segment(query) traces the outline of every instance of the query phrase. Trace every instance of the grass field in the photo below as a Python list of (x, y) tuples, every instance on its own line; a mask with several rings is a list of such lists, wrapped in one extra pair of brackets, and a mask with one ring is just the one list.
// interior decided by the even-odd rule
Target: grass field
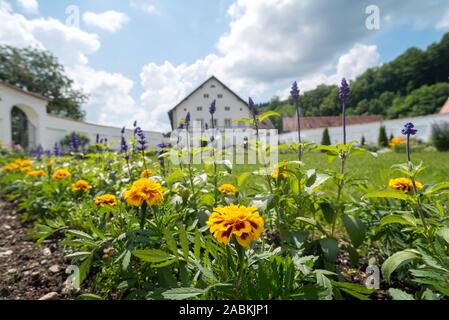
[[(406, 157), (404, 153), (388, 152), (390, 153), (379, 154), (377, 158), (367, 154), (353, 157), (348, 161), (347, 169), (354, 174), (367, 179), (380, 186), (388, 183), (389, 178), (393, 176), (398, 176), (398, 173), (391, 170), (392, 165), (406, 162)], [(438, 183), (438, 182), (447, 181), (449, 173), (449, 152), (419, 152), (413, 153), (412, 158), (414, 163), (424, 162), (425, 169), (418, 178), (425, 184)], [(318, 170), (331, 169), (337, 169), (339, 165), (339, 160), (337, 159), (332, 163), (328, 163), (326, 154), (313, 152), (304, 154), (303, 161), (306, 168), (311, 169), (313, 168)], [(238, 174), (249, 170), (255, 170), (259, 167), (255, 165), (234, 165), (234, 174)], [(297, 160), (297, 154), (280, 154), (278, 160)]]

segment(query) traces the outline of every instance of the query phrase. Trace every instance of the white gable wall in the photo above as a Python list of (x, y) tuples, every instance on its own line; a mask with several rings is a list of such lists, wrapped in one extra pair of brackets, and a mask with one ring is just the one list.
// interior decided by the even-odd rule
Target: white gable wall
[[(201, 119), (210, 126), (211, 124), (211, 116), (209, 112), (209, 108), (213, 100), (216, 99), (216, 112), (213, 118), (217, 120), (217, 125), (220, 129), (225, 127), (225, 119), (233, 119), (245, 117), (249, 117), (250, 113), (247, 104), (244, 103), (230, 91), (213, 78), (212, 78), (176, 107), (173, 111), (173, 117), (174, 129), (178, 126), (181, 120), (184, 120), (188, 112), (190, 112), (192, 122)], [(239, 127), (247, 124), (231, 121), (231, 127)], [(202, 107), (202, 111), (198, 111), (196, 107)], [(230, 111), (226, 111), (224, 107), (230, 107)], [(219, 93), (224, 96), (222, 98), (218, 98)], [(206, 94), (210, 96), (207, 98), (203, 97)]]

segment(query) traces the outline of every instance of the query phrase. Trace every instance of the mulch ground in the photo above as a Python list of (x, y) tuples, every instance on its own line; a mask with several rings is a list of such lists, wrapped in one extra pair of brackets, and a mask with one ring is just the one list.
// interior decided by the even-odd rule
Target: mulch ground
[(65, 282), (69, 276), (66, 272), (67, 264), (63, 257), (62, 248), (56, 239), (45, 240), (39, 248), (35, 248), (35, 241), (31, 240), (29, 229), (32, 225), (21, 222), (21, 215), (15, 209), (14, 204), (4, 202), (0, 200), (0, 300), (38, 300), (73, 299), (77, 297), (67, 287)]

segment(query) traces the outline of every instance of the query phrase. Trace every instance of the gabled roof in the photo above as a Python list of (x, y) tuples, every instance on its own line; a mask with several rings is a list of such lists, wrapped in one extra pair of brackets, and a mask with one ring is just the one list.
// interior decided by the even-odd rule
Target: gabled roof
[(48, 98), (36, 93), (31, 92), (27, 90), (14, 85), (2, 80), (0, 80), (0, 84), (4, 86), (17, 91), (35, 98), (49, 102), (52, 100)]
[(175, 129), (173, 123), (173, 111), (195, 93), (202, 88), (205, 84), (211, 80), (215, 80), (226, 89), (230, 92), (239, 100), (244, 104), (247, 105), (247, 102), (246, 102), (238, 95), (216, 77), (214, 75), (210, 77), (200, 85), (170, 110), (168, 112), (169, 117), (171, 126), (172, 126), (173, 131)]

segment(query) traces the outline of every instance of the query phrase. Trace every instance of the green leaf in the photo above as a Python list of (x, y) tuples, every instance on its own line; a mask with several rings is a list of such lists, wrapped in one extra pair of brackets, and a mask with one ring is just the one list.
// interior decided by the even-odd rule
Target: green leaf
[(349, 236), (353, 245), (358, 248), (363, 242), (366, 234), (366, 226), (359, 218), (352, 215), (344, 214), (342, 216), (342, 221)]
[(387, 282), (390, 282), (390, 277), (393, 272), (402, 264), (418, 258), (419, 258), (419, 253), (415, 250), (406, 250), (398, 252), (397, 252), (388, 258), (383, 264), (381, 270), (382, 268), (382, 274), (384, 278), (385, 278)]
[(438, 232), (437, 234), (449, 244), (449, 228), (447, 227), (442, 227)]
[(415, 300), (413, 296), (401, 290), (393, 288), (390, 288), (388, 291), (393, 300)]
[(80, 300), (102, 300), (104, 299), (100, 296), (94, 294), (88, 293), (84, 294), (82, 294), (77, 298)]
[(337, 213), (331, 204), (327, 202), (320, 202), (319, 205), (322, 212), (327, 223), (332, 224)]
[(443, 182), (435, 185), (431, 186), (426, 190), (425, 195), (430, 195), (438, 191), (445, 190), (449, 190), (449, 182)]
[(411, 216), (407, 216), (407, 217), (394, 214), (386, 216), (380, 221), (380, 226), (383, 227), (390, 224), (398, 224), (405, 225), (416, 226), (416, 220), (415, 218)]
[(181, 300), (190, 299), (201, 295), (206, 293), (208, 291), (204, 289), (194, 288), (175, 288), (166, 291), (162, 293), (162, 294), (165, 299), (174, 300)]
[(131, 255), (131, 251), (127, 250), (126, 251), (126, 252), (122, 261), (122, 270), (126, 271), (130, 263)]
[(179, 228), (179, 238), (182, 252), (185, 260), (188, 261), (189, 255), (189, 245), (188, 240), (187, 233), (184, 227), (180, 225)]
[(201, 234), (199, 230), (197, 229), (195, 230), (194, 247), (194, 255), (196, 259), (200, 260), (201, 256)]
[(174, 256), (164, 251), (156, 249), (146, 249), (144, 250), (135, 250), (131, 253), (138, 258), (146, 262), (155, 263), (161, 263), (174, 258)]
[(164, 233), (164, 237), (168, 247), (177, 258), (178, 256), (178, 249), (177, 244), (174, 238), (172, 233), (169, 229), (165, 229)]
[(238, 187), (242, 187), (243, 185), (246, 181), (251, 175), (251, 173), (250, 172), (246, 172), (244, 173), (243, 173), (238, 177), (237, 182)]
[(380, 191), (367, 194), (365, 197), (370, 198), (391, 198), (395, 199), (404, 200), (411, 202), (415, 202), (413, 198), (407, 194), (397, 190), (382, 190), (384, 191)]
[(320, 244), (323, 252), (326, 257), (329, 261), (334, 262), (337, 260), (339, 250), (338, 247), (337, 240), (333, 238), (327, 238), (319, 241)]
[(280, 117), (280, 114), (276, 112), (272, 111), (269, 111), (264, 113), (260, 115), (259, 115), (258, 119), (260, 123), (261, 122), (263, 121), (267, 118), (272, 117)]

